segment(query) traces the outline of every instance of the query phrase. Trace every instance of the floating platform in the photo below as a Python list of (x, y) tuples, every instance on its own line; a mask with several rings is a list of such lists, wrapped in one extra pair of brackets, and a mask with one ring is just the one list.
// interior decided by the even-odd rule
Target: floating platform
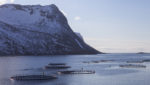
[(65, 63), (51, 63), (46, 66), (44, 67), (47, 69), (64, 69), (71, 68), (71, 66), (67, 66)]
[(66, 63), (50, 63), (47, 65), (66, 65)]
[(83, 61), (83, 63), (89, 63), (87, 64), (92, 63), (100, 63), (109, 62), (113, 62), (115, 60), (100, 60), (96, 61)]
[(144, 62), (150, 62), (150, 59), (146, 59), (144, 60), (142, 61)]
[(128, 63), (145, 63), (142, 61), (125, 61)]
[(59, 74), (94, 74), (95, 72), (96, 71), (86, 70), (72, 70), (68, 71), (62, 71), (56, 72)]
[(57, 79), (57, 77), (56, 76), (52, 76), (40, 75), (24, 75), (26, 76), (23, 75), (21, 76), (15, 76), (11, 77), (11, 79), (16, 80), (48, 80)]
[(143, 59), (145, 60), (133, 61), (127, 61), (127, 63), (139, 63), (150, 62), (150, 59)]
[(133, 64), (129, 64), (127, 65), (120, 65), (120, 67), (131, 68), (146, 68), (146, 66), (144, 65), (137, 65)]

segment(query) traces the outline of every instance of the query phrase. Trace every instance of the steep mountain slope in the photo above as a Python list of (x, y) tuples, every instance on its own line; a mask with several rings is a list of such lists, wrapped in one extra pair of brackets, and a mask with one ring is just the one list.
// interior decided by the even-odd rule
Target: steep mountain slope
[(59, 10), (55, 5), (42, 6), (38, 5), (23, 5), (11, 4), (7, 4), (5, 5), (1, 5), (0, 8), (0, 55), (51, 55), (70, 54), (96, 54), (101, 53), (86, 44), (80, 36), (73, 32), (68, 24), (67, 20), (65, 17)]

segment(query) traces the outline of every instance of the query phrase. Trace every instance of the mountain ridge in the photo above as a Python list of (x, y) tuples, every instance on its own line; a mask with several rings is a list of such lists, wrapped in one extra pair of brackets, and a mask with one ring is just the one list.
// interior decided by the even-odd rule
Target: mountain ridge
[(59, 10), (57, 6), (53, 4), (51, 5), (44, 6), (38, 5), (26, 5), (10, 4), (0, 5), (0, 51), (0, 55), (53, 55), (72, 54), (97, 54), (101, 53), (93, 48), (86, 44), (83, 39), (76, 34), (70, 27), (66, 18)]

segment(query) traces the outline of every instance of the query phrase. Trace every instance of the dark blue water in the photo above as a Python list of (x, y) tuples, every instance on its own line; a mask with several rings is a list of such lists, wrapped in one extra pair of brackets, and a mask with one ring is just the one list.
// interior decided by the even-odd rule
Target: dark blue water
[[(78, 55), (58, 56), (20, 56), (0, 57), (0, 85), (149, 85), (150, 83), (150, 62), (139, 63), (144, 66), (145, 64), (146, 68), (122, 68), (118, 65), (127, 64), (126, 61), (142, 60), (146, 59), (150, 59), (150, 55), (148, 54), (103, 54), (101, 55)], [(24, 75), (29, 74), (42, 74), (42, 72), (45, 72), (45, 74), (57, 74), (55, 73), (59, 70), (47, 70), (43, 69), (44, 66), (48, 64), (49, 63), (66, 63), (72, 67), (73, 68), (67, 69), (70, 70), (75, 69), (79, 69), (83, 68), (87, 70), (94, 70), (97, 72), (94, 74), (87, 74), (67, 75), (57, 75), (59, 79), (53, 80), (45, 81), (18, 81), (10, 80), (10, 77), (15, 75), (24, 74)], [(113, 60), (109, 62), (93, 63), (87, 64), (89, 63), (83, 63), (83, 61), (94, 61), (97, 60)]]

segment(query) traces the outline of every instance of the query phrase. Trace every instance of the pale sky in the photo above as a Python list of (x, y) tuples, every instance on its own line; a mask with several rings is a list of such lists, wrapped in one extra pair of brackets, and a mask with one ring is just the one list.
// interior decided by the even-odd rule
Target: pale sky
[(75, 32), (80, 32), (84, 38), (87, 43), (95, 48), (100, 51), (105, 52), (110, 52), (114, 53), (121, 52), (137, 52), (141, 51), (150, 52), (150, 4), (150, 0), (0, 0), (0, 4), (8, 3), (27, 4), (39, 4), (43, 5), (56, 4), (59, 8), (64, 14), (66, 16), (71, 27)]

